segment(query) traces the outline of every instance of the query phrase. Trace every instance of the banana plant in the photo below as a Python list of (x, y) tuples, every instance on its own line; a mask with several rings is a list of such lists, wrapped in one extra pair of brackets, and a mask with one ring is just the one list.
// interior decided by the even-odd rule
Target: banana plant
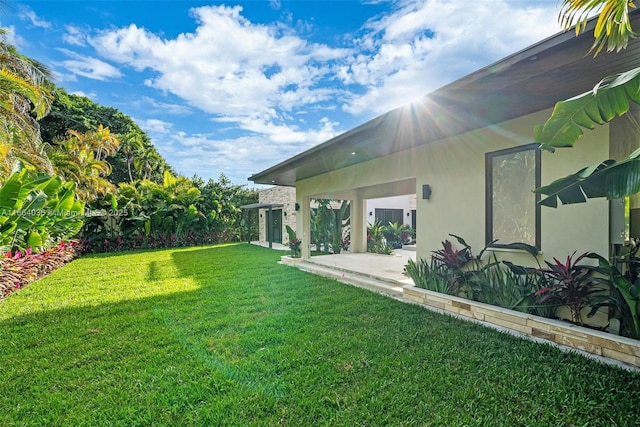
[(60, 240), (72, 237), (79, 232), (83, 222), (83, 203), (76, 200), (75, 193), (75, 184), (71, 182), (63, 183), (60, 178), (36, 173), (26, 168), (19, 167), (7, 180), (0, 190), (0, 252), (5, 252), (9, 250), (25, 250), (29, 247), (36, 249), (44, 249), (57, 244)]
[(631, 101), (640, 105), (640, 67), (626, 72), (609, 76), (600, 81), (592, 90), (567, 100), (557, 102), (549, 119), (542, 125), (535, 126), (534, 131), (535, 141), (541, 144), (539, 148), (553, 152), (557, 148), (572, 147), (584, 133), (583, 129), (593, 130), (596, 125), (602, 125), (609, 122), (617, 116), (621, 116), (629, 111)]
[[(573, 146), (584, 133), (583, 129), (594, 129), (595, 125), (602, 125), (628, 112), (630, 107), (630, 101), (640, 105), (640, 67), (626, 72), (606, 77), (590, 91), (565, 101), (561, 101), (556, 104), (551, 116), (544, 125), (537, 125), (534, 130), (535, 141), (541, 144), (539, 148), (554, 152), (556, 148)], [(621, 198), (640, 192), (640, 149), (636, 151), (622, 161), (608, 160), (583, 168), (577, 172), (557, 180), (548, 185), (538, 188), (535, 192), (548, 195), (539, 202), (544, 206), (557, 207), (558, 198), (563, 204), (586, 202), (588, 198)]]
[(584, 203), (590, 198), (605, 197), (611, 199), (622, 198), (640, 192), (640, 148), (631, 154), (624, 160), (617, 162), (611, 159), (584, 168), (575, 173), (559, 179), (545, 186), (535, 189), (534, 192), (546, 195), (539, 203), (544, 206), (557, 207), (559, 199), (563, 204)]

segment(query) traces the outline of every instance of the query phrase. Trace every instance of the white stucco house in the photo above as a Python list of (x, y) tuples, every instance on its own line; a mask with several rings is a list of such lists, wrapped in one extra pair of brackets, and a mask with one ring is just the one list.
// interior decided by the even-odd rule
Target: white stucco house
[[(594, 198), (586, 203), (549, 208), (538, 205), (533, 189), (608, 158), (622, 159), (640, 145), (640, 135), (627, 116), (640, 119), (638, 109), (586, 133), (574, 148), (559, 150), (555, 153), (541, 152), (533, 140), (533, 127), (547, 120), (555, 103), (590, 90), (602, 77), (640, 66), (640, 40), (633, 40), (625, 51), (617, 53), (601, 53), (596, 59), (588, 53), (592, 40), (593, 21), (585, 33), (577, 38), (573, 32), (559, 33), (434, 91), (413, 103), (395, 109), (250, 177), (256, 183), (296, 188), (296, 229), (303, 242), (303, 258), (309, 257), (309, 212), (311, 198), (351, 200), (351, 252), (366, 252), (367, 200), (416, 194), (417, 256), (427, 258), (451, 233), (461, 236), (477, 251), (496, 238), (500, 244), (523, 241), (539, 247), (545, 259), (563, 258), (575, 251), (594, 251), (606, 257), (613, 243), (620, 243), (621, 223), (625, 221), (620, 202)], [(525, 255), (496, 247), (494, 252), (526, 264)], [(640, 205), (632, 201), (630, 218)], [(640, 15), (632, 14), (636, 26), (640, 24)]]

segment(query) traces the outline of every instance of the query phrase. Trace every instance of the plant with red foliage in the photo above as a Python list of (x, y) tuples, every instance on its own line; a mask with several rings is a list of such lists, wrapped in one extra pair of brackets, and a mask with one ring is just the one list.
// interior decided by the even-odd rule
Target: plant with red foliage
[(574, 259), (575, 252), (571, 255), (569, 255), (564, 263), (555, 258), (553, 263), (546, 261), (548, 268), (540, 270), (548, 280), (549, 285), (539, 290), (534, 294), (538, 297), (538, 302), (543, 303), (553, 299), (558, 301), (559, 305), (565, 305), (570, 309), (572, 323), (581, 324), (581, 310), (589, 304), (591, 298), (594, 294), (603, 290), (599, 285), (600, 281), (592, 276), (597, 268), (587, 265), (577, 264), (585, 258), (593, 258), (598, 255), (586, 252)]
[(0, 256), (0, 300), (12, 292), (25, 286), (46, 275), (79, 256), (82, 252), (83, 245), (75, 241), (67, 242), (61, 241), (58, 245), (45, 251), (34, 254), (30, 248), (24, 251), (7, 252), (4, 256)]
[(460, 250), (454, 249), (452, 244), (449, 240), (445, 240), (442, 244), (444, 248), (433, 252), (433, 259), (437, 262), (453, 270), (460, 269), (469, 263), (473, 258), (471, 251), (467, 246)]

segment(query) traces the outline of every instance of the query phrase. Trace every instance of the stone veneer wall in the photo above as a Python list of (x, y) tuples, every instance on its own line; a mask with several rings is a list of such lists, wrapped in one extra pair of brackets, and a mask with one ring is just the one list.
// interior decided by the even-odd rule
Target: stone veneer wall
[[(296, 189), (292, 187), (276, 186), (259, 192), (259, 203), (278, 204), (283, 204), (283, 207), (274, 209), (275, 210), (283, 209), (282, 221), (283, 225), (282, 232), (283, 244), (288, 243), (288, 237), (285, 226), (289, 225), (292, 229), (296, 230), (296, 213), (295, 209), (296, 195)], [(259, 209), (259, 242), (267, 242), (266, 229), (266, 224), (267, 209)]]

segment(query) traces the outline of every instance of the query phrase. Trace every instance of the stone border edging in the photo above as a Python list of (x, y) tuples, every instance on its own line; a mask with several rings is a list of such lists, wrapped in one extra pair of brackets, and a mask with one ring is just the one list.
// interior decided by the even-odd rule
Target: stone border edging
[(518, 332), (527, 336), (595, 355), (613, 359), (636, 368), (640, 368), (640, 341), (578, 326), (558, 320), (545, 318), (457, 297), (426, 290), (412, 286), (404, 286), (403, 291), (403, 297), (408, 300), (446, 313), (458, 315), (473, 320), (484, 322)]

